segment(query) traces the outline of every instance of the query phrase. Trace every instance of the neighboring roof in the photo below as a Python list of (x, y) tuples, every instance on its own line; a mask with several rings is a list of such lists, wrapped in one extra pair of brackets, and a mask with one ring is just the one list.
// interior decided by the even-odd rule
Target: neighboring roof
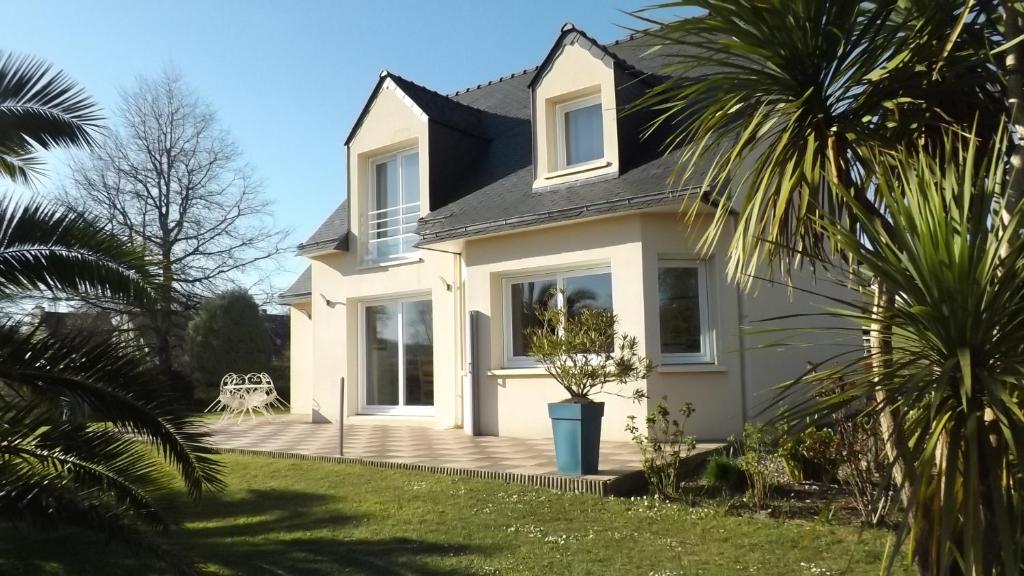
[[(458, 185), (462, 188), (455, 201), (435, 210), (420, 220), (418, 232), (424, 244), (445, 240), (678, 202), (681, 195), (697, 193), (701, 187), (670, 185), (678, 155), (665, 156), (652, 141), (638, 145), (630, 161), (622, 166), (619, 176), (604, 176), (541, 189), (534, 189), (530, 86), (547, 64), (547, 60), (532, 75), (527, 71), (451, 95), (451, 99), (485, 112), (483, 129), (490, 139), (488, 150), (473, 169)], [(602, 46), (575, 28), (566, 26), (552, 53), (564, 42), (576, 38), (609, 54), (626, 70), (654, 79), (673, 54), (665, 49), (650, 52), (651, 42), (635, 35), (622, 41)], [(701, 183), (703, 174), (696, 173), (692, 181)]]
[(83, 338), (89, 342), (97, 344), (108, 340), (114, 336), (116, 329), (109, 313), (101, 311), (62, 312), (54, 311), (47, 311), (37, 308), (33, 312), (36, 316), (36, 325), (48, 334), (59, 337), (78, 338)]
[(306, 268), (287, 289), (280, 294), (278, 299), (280, 303), (290, 303), (308, 301), (311, 297), (311, 266), (307, 266)]
[(323, 250), (338, 250), (347, 251), (349, 231), (348, 203), (346, 199), (341, 202), (337, 208), (333, 211), (307, 240), (297, 246), (297, 254), (302, 255), (309, 254)]

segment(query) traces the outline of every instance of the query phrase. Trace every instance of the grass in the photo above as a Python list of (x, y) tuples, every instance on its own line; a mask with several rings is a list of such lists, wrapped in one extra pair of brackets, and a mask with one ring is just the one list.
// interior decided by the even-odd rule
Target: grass
[[(877, 574), (887, 533), (829, 524), (823, 521), (788, 521), (730, 516), (715, 508), (656, 503), (645, 499), (610, 499), (487, 481), (346, 465), (226, 455), (228, 492), (195, 504), (179, 504), (171, 509), (183, 521), (183, 529), (168, 538), (171, 543), (195, 557), (206, 573), (255, 575), (402, 574), (449, 575), (491, 574), (540, 575), (626, 574), (631, 575), (782, 575)], [(68, 532), (39, 536), (0, 527), (0, 574), (160, 574), (160, 566), (137, 557), (94, 536)]]

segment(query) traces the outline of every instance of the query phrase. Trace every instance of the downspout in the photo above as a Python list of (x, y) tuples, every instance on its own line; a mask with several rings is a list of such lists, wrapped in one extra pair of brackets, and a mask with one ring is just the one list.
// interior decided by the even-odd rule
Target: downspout
[(747, 398), (748, 384), (747, 380), (748, 368), (748, 353), (746, 345), (744, 330), (744, 324), (746, 316), (744, 308), (744, 300), (743, 293), (739, 286), (734, 287), (737, 296), (738, 324), (738, 335), (740, 350), (740, 375), (742, 424), (745, 426), (748, 421), (747, 402)]
[[(748, 384), (749, 362), (744, 326), (746, 319), (746, 314), (744, 306), (744, 292), (737, 283), (734, 287), (736, 292), (737, 304), (738, 324), (737, 326), (740, 351), (740, 363), (741, 413), (742, 419), (741, 423), (744, 427), (748, 421), (747, 393), (749, 388)], [(735, 235), (735, 224), (736, 216), (734, 214), (729, 217), (732, 223), (732, 231)]]
[(454, 360), (453, 372), (456, 376), (455, 395), (454, 425), (458, 428), (464, 428), (466, 419), (464, 398), (465, 378), (465, 337), (465, 299), (463, 265), (463, 259), (461, 254), (455, 254), (453, 259), (454, 307), (454, 316), (457, 338)]

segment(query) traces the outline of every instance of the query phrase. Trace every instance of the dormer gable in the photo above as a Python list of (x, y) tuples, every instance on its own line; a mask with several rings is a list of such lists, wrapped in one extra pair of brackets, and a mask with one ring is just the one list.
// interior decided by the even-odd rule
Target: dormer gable
[(419, 218), (449, 202), (456, 192), (453, 184), (476, 159), (486, 142), (481, 133), (480, 111), (384, 70), (346, 140), (348, 160), (348, 204), (361, 262), (382, 264), (411, 259), (415, 256), (416, 224)]
[(534, 172), (534, 188), (538, 189), (589, 178), (617, 176), (623, 168), (620, 153), (619, 99), (624, 69), (629, 67), (607, 49), (568, 22), (546, 57), (534, 74), (529, 85), (532, 101)]

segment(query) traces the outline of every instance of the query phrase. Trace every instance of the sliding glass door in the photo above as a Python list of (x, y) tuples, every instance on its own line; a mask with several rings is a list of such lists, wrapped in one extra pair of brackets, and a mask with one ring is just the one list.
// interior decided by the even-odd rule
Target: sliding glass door
[(360, 399), (360, 412), (372, 414), (430, 415), (433, 411), (433, 352), (432, 307), (430, 299), (404, 299), (363, 304), (360, 309), (362, 380)]

